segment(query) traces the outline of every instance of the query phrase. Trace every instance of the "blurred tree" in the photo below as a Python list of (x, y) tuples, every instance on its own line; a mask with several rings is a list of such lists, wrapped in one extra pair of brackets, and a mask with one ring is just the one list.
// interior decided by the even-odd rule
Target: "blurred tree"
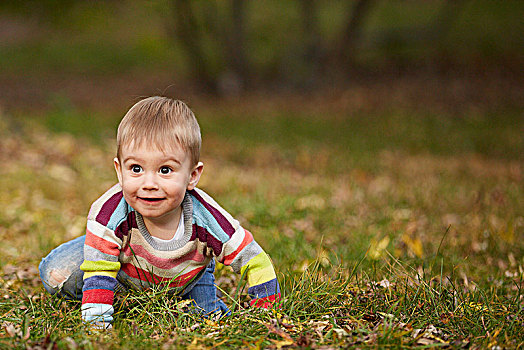
[(302, 21), (302, 27), (304, 40), (303, 59), (306, 66), (310, 73), (303, 83), (305, 84), (305, 88), (310, 88), (318, 84), (322, 71), (322, 67), (319, 63), (324, 61), (325, 57), (323, 48), (325, 44), (322, 41), (322, 37), (319, 29), (318, 20), (318, 1), (312, 0), (300, 0), (300, 6)]
[[(231, 0), (227, 2), (193, 2), (182, 0), (171, 0), (170, 5), (172, 15), (168, 22), (169, 33), (185, 51), (192, 76), (198, 85), (211, 93), (236, 94), (253, 85), (253, 80), (264, 81), (264, 69), (255, 71), (245, 47), (250, 35), (246, 29), (246, 8), (249, 2), (240, 0)], [(354, 58), (363, 22), (371, 8), (373, 0), (356, 0), (348, 4), (344, 22), (339, 34), (334, 42), (330, 42), (322, 35), (318, 21), (319, 8), (327, 4), (314, 0), (290, 1), (298, 5), (299, 32), (296, 42), (302, 45), (296, 55), (297, 45), (289, 48), (282, 45), (279, 49), (284, 52), (280, 57), (288, 57), (287, 67), (295, 69), (295, 75), (283, 71), (275, 78), (279, 81), (291, 80), (303, 87), (307, 88), (317, 85), (320, 75), (328, 73), (335, 74), (354, 66)], [(272, 40), (279, 40), (279, 27), (274, 27)], [(294, 52), (285, 53), (286, 49)], [(297, 66), (304, 67), (296, 70)]]
[(202, 44), (201, 36), (193, 10), (191, 6), (191, 2), (183, 0), (174, 0), (172, 3), (172, 10), (174, 21), (174, 25), (173, 30), (169, 32), (182, 44), (190, 61), (189, 65), (195, 80), (206, 90), (216, 91), (216, 82), (208, 61), (205, 56)]
[[(205, 4), (206, 8), (199, 12), (194, 2), (183, 0), (172, 0), (171, 6), (174, 22), (173, 30), (169, 32), (184, 48), (188, 57), (190, 68), (198, 84), (207, 91), (215, 93), (232, 94), (237, 94), (250, 84), (250, 76), (251, 72), (245, 50), (245, 0), (232, 0), (220, 9), (215, 2), (209, 2)], [(216, 68), (217, 64), (208, 52), (205, 36), (210, 36), (215, 49), (213, 55), (218, 58), (220, 67)], [(198, 18), (199, 13), (203, 18)]]
[(340, 34), (331, 51), (330, 58), (331, 65), (346, 73), (355, 66), (355, 58), (357, 50), (357, 45), (360, 38), (362, 28), (365, 18), (371, 10), (373, 2), (372, 0), (356, 0), (353, 5), (351, 10), (347, 11), (345, 24)]
[[(251, 82), (250, 77), (250, 69), (245, 49), (245, 42), (246, 38), (245, 27), (245, 0), (232, 0), (231, 24), (228, 28), (230, 32), (226, 34), (227, 54), (227, 58), (230, 77), (225, 76), (221, 81), (221, 90), (226, 90), (230, 93), (237, 94)], [(229, 81), (223, 79), (225, 78), (229, 79)]]
[[(77, 33), (83, 33), (83, 41), (93, 33), (87, 27), (97, 20), (110, 23), (99, 32), (119, 32), (108, 28), (124, 28), (139, 16), (143, 17), (143, 23), (164, 20), (171, 40), (154, 39), (158, 51), (182, 53), (188, 65), (177, 65), (178, 73), (186, 72), (201, 89), (213, 93), (236, 95), (245, 90), (259, 87), (312, 89), (335, 80), (343, 83), (355, 78), (360, 73), (383, 68), (398, 71), (424, 65), (431, 68), (451, 67), (462, 59), (461, 65), (474, 54), (480, 62), (486, 52), (490, 53), (501, 48), (507, 50), (509, 59), (515, 56), (516, 67), (520, 62), (519, 36), (513, 33), (507, 45), (500, 38), (512, 30), (496, 29), (513, 8), (523, 9), (518, 1), (496, 4), (486, 0), (436, 0), (421, 2), (402, 0), (380, 1), (374, 0), (266, 0), (262, 2), (239, 0), (211, 1), (161, 0), (153, 2), (153, 11), (142, 14), (144, 3), (134, 0), (97, 2), (96, 12), (89, 12), (95, 3), (88, 3), (78, 0), (2, 0), (0, 4), (0, 11), (38, 20), (40, 25), (53, 27), (64, 32), (76, 23)], [(136, 38), (137, 34), (152, 35), (146, 30), (137, 29), (129, 32), (122, 29), (124, 41), (122, 45), (143, 47), (147, 39)], [(112, 49), (107, 55), (110, 59), (126, 54), (127, 58), (121, 60), (123, 66), (129, 62), (142, 62), (142, 58), (131, 49), (125, 54)], [(489, 29), (486, 23), (493, 10), (501, 11)], [(64, 53), (67, 59), (67, 47), (57, 45)], [(69, 54), (72, 61), (81, 56)], [(475, 41), (473, 45), (468, 46), (461, 43)], [(487, 29), (491, 30), (491, 36), (483, 34)], [(48, 56), (49, 62), (53, 63), (54, 56)], [(471, 34), (464, 28), (472, 28)], [(458, 59), (458, 50), (463, 56)]]

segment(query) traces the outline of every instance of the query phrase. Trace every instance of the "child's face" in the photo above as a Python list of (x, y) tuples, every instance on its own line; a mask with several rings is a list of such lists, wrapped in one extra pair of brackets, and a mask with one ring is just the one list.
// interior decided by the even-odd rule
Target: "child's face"
[(184, 150), (179, 146), (174, 147), (168, 152), (161, 151), (154, 147), (142, 146), (137, 147), (132, 144), (122, 147), (120, 157), (114, 160), (116, 172), (127, 203), (142, 215), (144, 219), (155, 222), (160, 225), (177, 225), (180, 215), (182, 202), (186, 191), (194, 188), (198, 182), (203, 168), (202, 162), (192, 167), (189, 153)]

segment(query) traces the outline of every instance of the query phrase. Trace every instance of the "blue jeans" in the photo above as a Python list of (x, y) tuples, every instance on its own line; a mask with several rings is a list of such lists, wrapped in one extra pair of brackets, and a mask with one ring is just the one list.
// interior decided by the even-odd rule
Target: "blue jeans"
[[(51, 294), (57, 294), (70, 299), (82, 300), (83, 276), (84, 272), (80, 270), (80, 266), (83, 262), (85, 235), (63, 244), (51, 251), (41, 262), (39, 266), (40, 276), (45, 289)], [(214, 275), (215, 263), (213, 259), (207, 267), (201, 278), (189, 287), (190, 289), (181, 296), (182, 299), (193, 300), (196, 305), (199, 312), (205, 315), (220, 312), (224, 315), (229, 315), (230, 311), (223, 301), (217, 297)], [(119, 270), (117, 277), (117, 285), (115, 291), (119, 292), (127, 290), (126, 283), (126, 275)]]

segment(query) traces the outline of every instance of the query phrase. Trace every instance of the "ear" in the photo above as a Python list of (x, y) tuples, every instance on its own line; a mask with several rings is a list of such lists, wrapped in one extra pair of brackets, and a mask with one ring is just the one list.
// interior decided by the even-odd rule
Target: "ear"
[(114, 165), (115, 169), (118, 179), (120, 185), (122, 186), (122, 178), (121, 165), (118, 158), (116, 156), (114, 159)]
[(204, 166), (202, 162), (199, 162), (193, 169), (190, 175), (190, 177), (189, 182), (187, 186), (187, 190), (193, 190), (199, 182), (203, 169)]

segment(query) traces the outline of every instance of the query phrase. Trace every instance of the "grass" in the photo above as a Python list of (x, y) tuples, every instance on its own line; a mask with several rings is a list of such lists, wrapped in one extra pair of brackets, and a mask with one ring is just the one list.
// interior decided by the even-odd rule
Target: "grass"
[(125, 348), (132, 347), (199, 348), (364, 347), (415, 348), (438, 347), (523, 347), (524, 301), (522, 286), (524, 259), (523, 233), (522, 124), (517, 108), (508, 107), (494, 118), (489, 107), (442, 112), (438, 115), (420, 112), (417, 108), (380, 108), (352, 113), (339, 109), (286, 108), (278, 105), (240, 104), (225, 112), (222, 105), (208, 104), (196, 109), (204, 134), (203, 160), (206, 166), (200, 186), (213, 195), (251, 231), (274, 260), (283, 290), (282, 308), (262, 313), (246, 308), (247, 295), (235, 292), (241, 280), (226, 267), (218, 266), (216, 276), (226, 303), (235, 310), (230, 318), (206, 321), (192, 314), (189, 306), (169, 297), (163, 289), (121, 296), (112, 333), (88, 334), (80, 321), (79, 303), (52, 298), (41, 288), (36, 267), (41, 257), (62, 242), (82, 234), (89, 204), (115, 181), (111, 164), (114, 148), (110, 133), (117, 119), (98, 110), (96, 119), (85, 121), (92, 113), (78, 110), (66, 100), (58, 99), (53, 110), (41, 117), (2, 114), (0, 206), (0, 272), (0, 324), (0, 348)]

